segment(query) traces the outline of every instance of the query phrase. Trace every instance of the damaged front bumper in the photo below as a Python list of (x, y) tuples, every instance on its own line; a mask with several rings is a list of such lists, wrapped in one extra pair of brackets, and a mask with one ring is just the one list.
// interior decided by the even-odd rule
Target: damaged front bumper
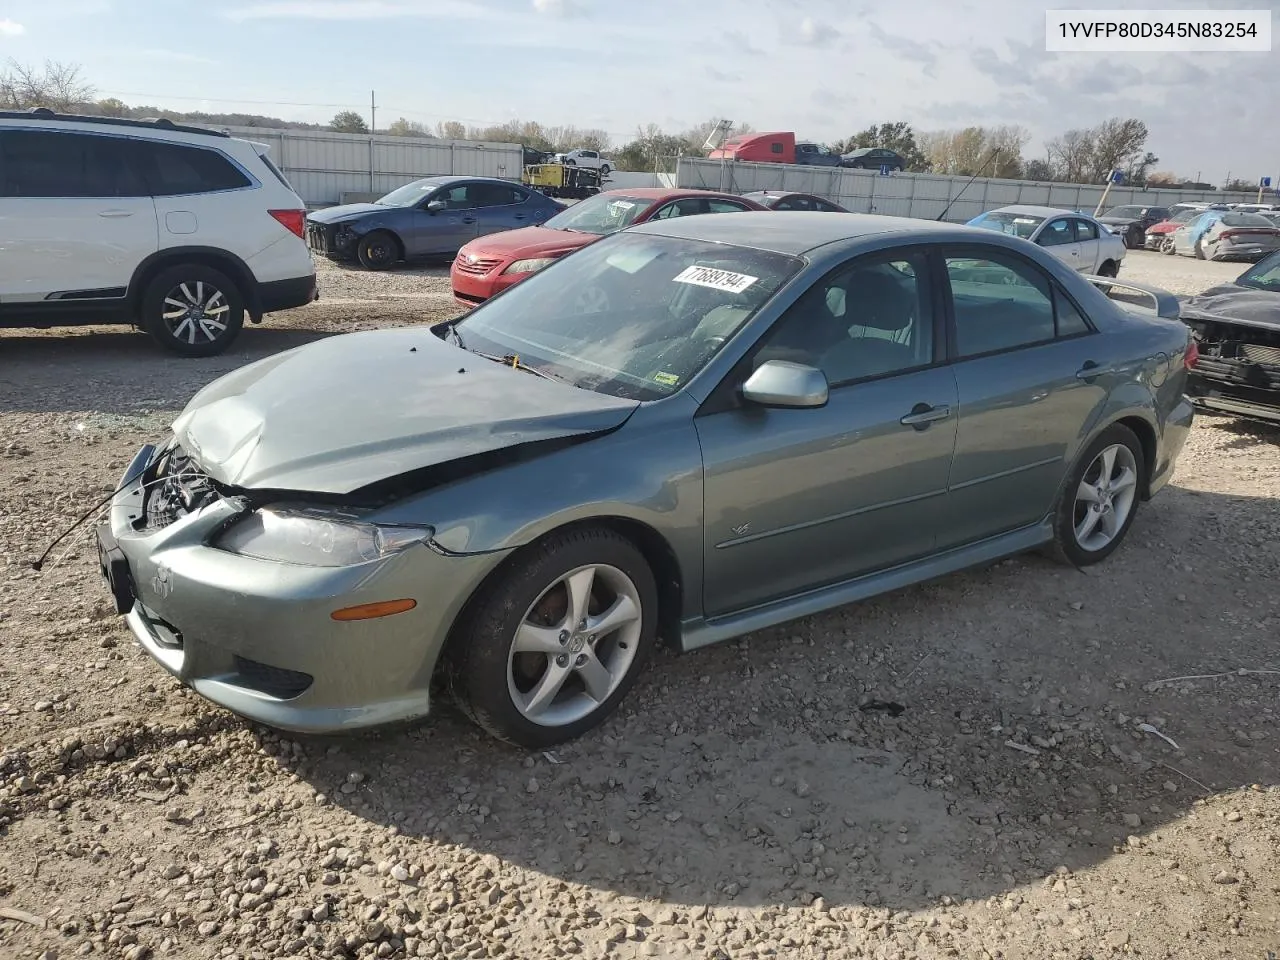
[(1199, 406), (1224, 412), (1280, 422), (1280, 332), (1228, 321), (1190, 316), (1183, 319), (1192, 327), (1199, 351), (1199, 357), (1189, 376), (1187, 393)]
[[(104, 577), (136, 640), (164, 669), (208, 699), (250, 719), (287, 730), (316, 733), (333, 732), (414, 719), (427, 714), (432, 675), (455, 618), (480, 582), (501, 559), (501, 554), (451, 555), (422, 543), (386, 558), (344, 567), (315, 567), (246, 557), (210, 545), (222, 530), (253, 507), (242, 497), (217, 495), (172, 521), (157, 525), (146, 501), (167, 478), (157, 475), (165, 452), (143, 447), (127, 471), (98, 535)], [(414, 608), (391, 616), (340, 622), (331, 617), (336, 610), (405, 597), (416, 601)]]
[(357, 234), (345, 223), (327, 224), (308, 222), (305, 231), (306, 244), (313, 254), (331, 259), (342, 260), (355, 258), (358, 239)]

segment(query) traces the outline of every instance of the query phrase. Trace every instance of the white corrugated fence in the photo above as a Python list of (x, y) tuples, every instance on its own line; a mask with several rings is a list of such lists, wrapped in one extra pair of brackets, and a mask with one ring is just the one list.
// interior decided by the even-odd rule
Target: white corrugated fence
[(224, 127), (229, 134), (269, 145), (269, 157), (278, 165), (309, 207), (337, 204), (352, 195), (371, 194), (380, 196), (412, 180), (427, 176), (452, 174), (495, 177), (518, 180), (522, 174), (523, 148), (517, 144), (336, 133), (324, 131), (246, 127)]
[[(985, 211), (1010, 204), (1030, 204), (1093, 212), (1103, 195), (1104, 186), (977, 178), (966, 189), (967, 177), (901, 173), (883, 176), (876, 171), (786, 164), (756, 163), (680, 158), (677, 175), (679, 187), (721, 190), (740, 194), (760, 190), (805, 192), (825, 197), (853, 212), (936, 219), (955, 197), (945, 220), (961, 223)], [(1113, 186), (1107, 197), (1107, 207), (1130, 203), (1165, 207), (1182, 201), (1245, 202), (1256, 200), (1256, 194), (1151, 189)]]

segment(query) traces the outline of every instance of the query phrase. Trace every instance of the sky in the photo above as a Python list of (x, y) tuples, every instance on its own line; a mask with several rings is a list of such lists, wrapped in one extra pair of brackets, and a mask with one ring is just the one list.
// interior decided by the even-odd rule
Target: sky
[(0, 0), (0, 60), (75, 62), (100, 95), (184, 110), (263, 113), (300, 121), (326, 122), (340, 109), (356, 109), (368, 117), (370, 91), (376, 91), (380, 128), (400, 116), (432, 126), (444, 119), (484, 126), (513, 119), (605, 129), (619, 146), (650, 121), (673, 133), (714, 117), (750, 123), (757, 129), (794, 130), (802, 139), (838, 140), (873, 123), (906, 120), (919, 131), (1019, 123), (1032, 133), (1027, 159), (1044, 156), (1044, 142), (1068, 128), (1091, 126), (1110, 117), (1135, 117), (1147, 123), (1157, 168), (1220, 184), (1227, 176), (1280, 181), (1280, 49), (1266, 53), (1046, 53), (1044, 11), (1049, 8), (1280, 8), (1280, 0), (1165, 0), (1127, 5), (1029, 0), (904, 0), (896, 4), (844, 0), (451, 0)]

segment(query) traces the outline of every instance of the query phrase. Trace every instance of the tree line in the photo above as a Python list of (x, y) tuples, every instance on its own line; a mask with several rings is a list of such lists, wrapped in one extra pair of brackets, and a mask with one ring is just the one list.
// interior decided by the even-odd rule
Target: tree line
[[(1046, 142), (1043, 156), (1027, 157), (1024, 151), (1032, 136), (1025, 128), (1016, 125), (974, 126), (951, 130), (919, 131), (902, 121), (873, 124), (829, 145), (837, 154), (870, 147), (892, 149), (904, 158), (907, 171), (1050, 182), (1102, 183), (1114, 169), (1124, 171), (1126, 184), (1210, 190), (1216, 186), (1155, 168), (1159, 160), (1147, 147), (1150, 131), (1140, 119), (1110, 118), (1093, 127), (1067, 130)], [(706, 156), (706, 140), (715, 127), (714, 121), (672, 134), (651, 123), (637, 129), (634, 136), (616, 148), (608, 131), (569, 125), (545, 126), (535, 121), (514, 120), (491, 126), (470, 126), (458, 121), (441, 121), (432, 127), (400, 116), (376, 133), (395, 136), (517, 143), (546, 153), (580, 149), (607, 151), (617, 170), (673, 171), (676, 158)], [(143, 105), (131, 106), (116, 98), (99, 99), (77, 65), (48, 61), (39, 67), (11, 61), (0, 67), (0, 109), (21, 110), (43, 105), (58, 111), (128, 118), (161, 117), (198, 124), (320, 130), (370, 134), (365, 117), (353, 110), (340, 111), (328, 124), (302, 123), (259, 114), (184, 112)], [(1225, 185), (1228, 190), (1256, 190), (1257, 182), (1237, 179)], [(752, 132), (750, 124), (737, 124), (733, 135)]]

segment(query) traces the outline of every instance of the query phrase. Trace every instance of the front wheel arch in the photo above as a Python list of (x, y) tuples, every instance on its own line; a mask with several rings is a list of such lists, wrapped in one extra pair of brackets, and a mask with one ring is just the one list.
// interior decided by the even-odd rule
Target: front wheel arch
[[(659, 642), (678, 649), (685, 593), (684, 575), (675, 552), (666, 538), (650, 525), (632, 518), (615, 515), (605, 515), (578, 519), (551, 527), (513, 549), (479, 583), (461, 607), (451, 626), (447, 643), (452, 643), (457, 633), (474, 613), (476, 604), (528, 553), (536, 549), (548, 539), (579, 529), (604, 527), (620, 535), (639, 550), (649, 565), (658, 588), (659, 604)], [(436, 663), (436, 673), (441, 672), (442, 656)]]

